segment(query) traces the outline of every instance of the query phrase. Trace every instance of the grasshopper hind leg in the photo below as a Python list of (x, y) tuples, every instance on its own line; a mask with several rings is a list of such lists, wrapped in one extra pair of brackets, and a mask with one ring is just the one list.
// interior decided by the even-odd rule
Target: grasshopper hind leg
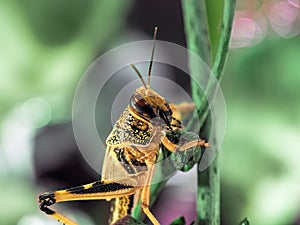
[(46, 192), (38, 197), (39, 207), (41, 211), (42, 211), (49, 216), (50, 216), (62, 223), (68, 225), (76, 225), (78, 224), (68, 218), (57, 212), (56, 212), (48, 207), (56, 203), (55, 197), (54, 193), (50, 192)]
[(55, 204), (56, 201), (53, 193), (49, 192), (45, 192), (47, 193), (42, 194), (38, 197), (38, 201), (40, 205), (39, 206), (40, 210), (47, 214), (47, 215), (51, 215), (55, 213), (54, 211), (48, 208), (50, 206), (54, 204)]
[(132, 195), (136, 192), (138, 187), (136, 187), (122, 183), (118, 183), (106, 181), (97, 181), (92, 183), (71, 188), (62, 190), (58, 190), (53, 192), (46, 192), (38, 196), (39, 207), (41, 211), (50, 216), (54, 218), (64, 224), (69, 225), (76, 225), (78, 224), (68, 218), (57, 212), (49, 208), (53, 205), (59, 202), (73, 201), (80, 200), (96, 200), (117, 198), (125, 196)]

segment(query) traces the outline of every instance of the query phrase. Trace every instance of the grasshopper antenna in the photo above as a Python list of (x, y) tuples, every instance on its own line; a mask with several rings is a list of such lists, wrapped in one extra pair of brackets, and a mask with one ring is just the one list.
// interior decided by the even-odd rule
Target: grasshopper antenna
[(132, 64), (130, 64), (130, 65), (135, 71), (139, 77), (144, 87), (147, 89), (147, 86), (141, 74), (137, 68)]
[(150, 79), (152, 67), (153, 63), (154, 53), (155, 46), (157, 33), (158, 27), (155, 27), (154, 30), (153, 41), (153, 45), (152, 50), (150, 63), (148, 73), (148, 82), (147, 87), (150, 88)]

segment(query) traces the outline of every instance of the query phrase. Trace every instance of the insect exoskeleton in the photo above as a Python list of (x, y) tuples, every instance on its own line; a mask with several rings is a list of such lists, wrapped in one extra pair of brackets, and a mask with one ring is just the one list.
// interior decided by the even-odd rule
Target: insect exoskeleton
[(186, 107), (182, 105), (178, 107), (168, 101), (163, 97), (150, 88), (150, 78), (153, 61), (157, 28), (155, 28), (153, 46), (148, 73), (148, 81), (146, 85), (142, 75), (134, 65), (131, 65), (139, 77), (143, 85), (134, 92), (130, 98), (129, 104), (116, 122), (111, 132), (106, 141), (107, 147), (103, 166), (101, 179), (92, 183), (76, 187), (49, 192), (39, 195), (38, 199), (40, 208), (42, 211), (63, 223), (69, 225), (76, 225), (76, 223), (59, 213), (49, 208), (53, 204), (66, 201), (83, 200), (115, 199), (114, 202), (110, 223), (114, 223), (123, 217), (130, 214), (132, 210), (140, 200), (142, 210), (153, 224), (160, 225), (155, 216), (149, 211), (150, 199), (150, 187), (154, 173), (154, 169), (157, 162), (159, 151), (162, 147), (173, 153), (178, 152), (183, 152), (190, 149), (203, 146), (208, 147), (208, 143), (199, 139), (185, 140), (179, 145), (177, 136), (183, 129), (180, 112), (193, 108), (190, 104)]

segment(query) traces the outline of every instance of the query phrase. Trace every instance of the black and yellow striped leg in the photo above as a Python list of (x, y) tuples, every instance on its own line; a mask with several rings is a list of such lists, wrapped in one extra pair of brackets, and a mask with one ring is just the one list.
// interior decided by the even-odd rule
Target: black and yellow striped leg
[(79, 200), (95, 200), (116, 198), (128, 195), (132, 195), (137, 191), (138, 187), (133, 186), (120, 183), (110, 182), (97, 181), (92, 183), (76, 187), (63, 190), (60, 190), (52, 192), (47, 192), (38, 196), (38, 200), (41, 211), (67, 225), (77, 225), (76, 223), (64, 216), (59, 213), (52, 210), (53, 209), (48, 208), (58, 202), (72, 201)]

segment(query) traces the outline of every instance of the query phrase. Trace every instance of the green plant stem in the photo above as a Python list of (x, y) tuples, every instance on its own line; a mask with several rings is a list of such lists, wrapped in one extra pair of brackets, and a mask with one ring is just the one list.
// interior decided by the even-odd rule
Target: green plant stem
[[(185, 28), (187, 44), (189, 49), (201, 57), (204, 62), (211, 68), (214, 75), (220, 81), (222, 73), (225, 64), (231, 32), (236, 0), (222, 0), (218, 1), (212, 0), (182, 0), (182, 4)], [(198, 215), (197, 224), (220, 225), (220, 178), (217, 157), (208, 168), (202, 172), (198, 171), (197, 210)], [(196, 106), (201, 128), (201, 137), (208, 137), (211, 130), (209, 111), (209, 106), (204, 93), (211, 95), (215, 92), (214, 84), (209, 80), (203, 80), (201, 72), (205, 71), (205, 67), (199, 70), (199, 66), (194, 65), (190, 60), (189, 62), (190, 73), (192, 77), (191, 88), (192, 86), (192, 96)], [(205, 91), (199, 89), (194, 80), (201, 82), (206, 86)], [(217, 149), (210, 148), (209, 151), (217, 151)], [(215, 142), (210, 144), (215, 147)]]
[[(220, 225), (220, 173), (218, 165), (218, 156), (212, 162), (208, 168), (202, 172), (198, 171), (197, 184), (198, 182), (197, 197), (197, 212), (198, 216), (197, 220), (197, 224), (202, 225)], [(210, 125), (211, 119), (209, 115), (201, 131), (200, 135), (203, 137), (208, 137), (210, 132)], [(211, 143), (211, 146), (208, 151), (213, 152), (217, 151), (216, 147), (216, 143)], [(213, 139), (212, 142), (217, 141)]]
[[(209, 38), (208, 24), (206, 11), (205, 7), (205, 0), (182, 0), (182, 4), (187, 45), (188, 49), (200, 56), (203, 61), (209, 66), (211, 66), (211, 59), (210, 50), (211, 46)], [(198, 117), (201, 118), (199, 115), (204, 115), (207, 108), (208, 108), (208, 104), (204, 94), (203, 90), (199, 89), (198, 84), (194, 80), (198, 81), (207, 86), (208, 81), (202, 75), (206, 70), (206, 68), (197, 68), (192, 69), (193, 66), (191, 62), (189, 62), (190, 71), (192, 78), (191, 84), (192, 90), (192, 96), (197, 108)], [(200, 123), (200, 127), (204, 122)]]
[(217, 50), (212, 70), (217, 79), (220, 80), (222, 75), (226, 60), (228, 51), (232, 28), (234, 15), (235, 10), (236, 0), (226, 0), (224, 4), (224, 10), (221, 27), (220, 32), (220, 39)]

